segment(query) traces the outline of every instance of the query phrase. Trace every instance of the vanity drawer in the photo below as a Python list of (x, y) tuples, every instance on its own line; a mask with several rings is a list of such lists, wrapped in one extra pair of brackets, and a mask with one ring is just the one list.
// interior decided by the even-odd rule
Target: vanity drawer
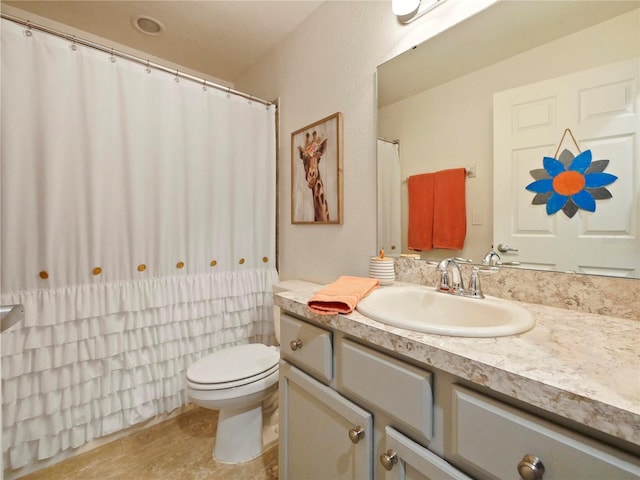
[(289, 315), (282, 313), (280, 318), (281, 344), (280, 352), (282, 357), (287, 359), (321, 381), (330, 382), (333, 377), (333, 355), (332, 336), (331, 332), (315, 326)]
[(519, 464), (525, 455), (531, 455), (538, 458), (544, 466), (544, 480), (565, 479), (593, 480), (612, 479), (638, 479), (640, 475), (640, 461), (636, 458), (564, 428), (462, 387), (454, 386), (453, 452), (456, 460), (463, 464), (479, 470), (491, 478), (517, 478)]
[(381, 409), (408, 429), (419, 434), (427, 440), (432, 439), (433, 423), (433, 398), (431, 373), (413, 366), (391, 357), (348, 340), (342, 340), (338, 357), (341, 385), (341, 390), (365, 404), (375, 403), (375, 408)]

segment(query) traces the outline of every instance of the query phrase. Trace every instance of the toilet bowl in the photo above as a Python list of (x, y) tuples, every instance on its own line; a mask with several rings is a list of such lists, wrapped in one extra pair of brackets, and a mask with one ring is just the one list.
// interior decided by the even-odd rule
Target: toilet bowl
[[(277, 408), (277, 395), (279, 350), (278, 346), (268, 346), (261, 344), (244, 344), (217, 351), (202, 358), (188, 368), (185, 381), (187, 395), (194, 403), (208, 409), (219, 410), (218, 424), (213, 452), (214, 460), (224, 463), (238, 463), (250, 460), (260, 455), (266, 446), (263, 440), (263, 402)], [(308, 282), (294, 280), (282, 282), (274, 286), (274, 292), (300, 289), (318, 286)], [(274, 306), (274, 322), (276, 338), (279, 342), (279, 309)]]
[(257, 457), (262, 451), (262, 402), (277, 389), (279, 352), (276, 347), (270, 347), (260, 344), (247, 344), (224, 349), (204, 357), (192, 365), (187, 371), (186, 382), (187, 393), (193, 402), (207, 409), (220, 410), (213, 456), (215, 460), (225, 463), (238, 463)]

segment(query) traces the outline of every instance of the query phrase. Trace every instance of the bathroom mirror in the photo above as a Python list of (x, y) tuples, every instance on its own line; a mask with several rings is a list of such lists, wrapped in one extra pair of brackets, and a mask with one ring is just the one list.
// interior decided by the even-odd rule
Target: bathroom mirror
[[(378, 67), (378, 243), (388, 255), (415, 254), (426, 260), (457, 256), (480, 262), (488, 251), (507, 244), (516, 249), (522, 239), (516, 227), (514, 236), (507, 238), (501, 235), (500, 224), (527, 224), (532, 217), (516, 218), (520, 210), (543, 209), (540, 231), (538, 252), (499, 252), (503, 263), (514, 262), (518, 267), (640, 278), (640, 168), (638, 154), (638, 75), (640, 71), (640, 1), (519, 1), (503, 0)], [(527, 207), (518, 207), (503, 194), (516, 190), (511, 179), (519, 175), (521, 191), (533, 179), (529, 171), (543, 168), (543, 156), (553, 156), (560, 148), (575, 152), (591, 149), (595, 158), (624, 159), (625, 167), (616, 171), (619, 180), (608, 187), (613, 199), (597, 200), (596, 212), (578, 211), (572, 219), (561, 211), (554, 215), (545, 214), (543, 205), (530, 206), (534, 194), (527, 191)], [(463, 250), (437, 249), (419, 252), (407, 249), (408, 209), (407, 178), (413, 175), (460, 167), (466, 168), (466, 236)], [(546, 99), (551, 98), (546, 89), (547, 84), (568, 81), (577, 92), (598, 92), (589, 96), (578, 93), (577, 116), (591, 108), (614, 109), (621, 111), (629, 126), (626, 132), (607, 131), (606, 136), (598, 136), (569, 122), (550, 120), (544, 115), (559, 107)], [(507, 113), (496, 110), (500, 98), (523, 89), (533, 90), (536, 102), (520, 102), (528, 106), (524, 130), (535, 130), (538, 121), (550, 121), (547, 136), (533, 158), (519, 165), (513, 160), (516, 148), (500, 155), (494, 123), (509, 131), (521, 118), (509, 117), (505, 127), (503, 118), (517, 110), (513, 103), (506, 107)], [(577, 225), (584, 230), (576, 235), (592, 239), (587, 250), (592, 258), (599, 257), (603, 261), (591, 269), (581, 265), (559, 266), (546, 258), (546, 250), (567, 256), (576, 249), (575, 236), (570, 242), (554, 238), (555, 244), (544, 243), (555, 225)], [(624, 63), (634, 70), (626, 78), (603, 81), (604, 88), (584, 88), (574, 82), (574, 75)], [(617, 223), (610, 219), (624, 209), (623, 218)], [(625, 138), (607, 151), (603, 145)], [(569, 127), (577, 140), (562, 133)], [(618, 208), (611, 210), (614, 199)]]

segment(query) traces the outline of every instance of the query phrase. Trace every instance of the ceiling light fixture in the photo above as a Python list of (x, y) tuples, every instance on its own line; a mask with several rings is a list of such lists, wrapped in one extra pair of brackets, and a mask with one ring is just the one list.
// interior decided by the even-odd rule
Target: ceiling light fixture
[(431, 3), (422, 6), (422, 0), (392, 0), (392, 11), (397, 17), (399, 22), (405, 24), (412, 22), (432, 10), (446, 1), (447, 0), (436, 0)]
[(132, 23), (135, 28), (140, 32), (147, 35), (159, 35), (165, 28), (163, 24), (157, 20), (151, 17), (147, 16), (137, 16), (132, 18)]

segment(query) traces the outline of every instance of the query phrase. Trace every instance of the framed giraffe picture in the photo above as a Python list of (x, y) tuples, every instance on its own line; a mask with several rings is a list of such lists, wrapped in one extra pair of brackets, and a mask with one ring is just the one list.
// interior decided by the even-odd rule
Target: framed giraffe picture
[(292, 133), (291, 139), (291, 224), (342, 224), (343, 181), (342, 176), (342, 113), (338, 112)]

